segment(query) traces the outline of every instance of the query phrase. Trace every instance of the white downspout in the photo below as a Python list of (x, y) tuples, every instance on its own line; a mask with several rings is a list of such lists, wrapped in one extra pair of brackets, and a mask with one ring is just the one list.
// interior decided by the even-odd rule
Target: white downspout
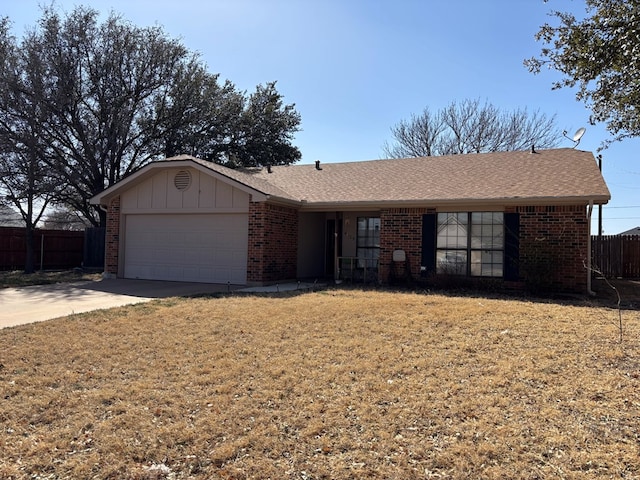
[(593, 200), (590, 200), (588, 210), (588, 223), (587, 221), (588, 229), (587, 257), (587, 291), (590, 296), (594, 296), (597, 294), (591, 289), (592, 283), (592, 251), (591, 228), (591, 221), (593, 209)]

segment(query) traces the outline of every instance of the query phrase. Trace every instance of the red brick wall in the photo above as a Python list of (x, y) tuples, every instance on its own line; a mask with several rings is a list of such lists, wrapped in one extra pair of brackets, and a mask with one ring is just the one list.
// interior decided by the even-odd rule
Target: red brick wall
[[(516, 212), (520, 214), (520, 275), (528, 286), (554, 290), (586, 292), (588, 273), (584, 266), (587, 257), (588, 225), (585, 205), (567, 206), (532, 206), (507, 208), (505, 212)], [(247, 281), (258, 283), (266, 283), (296, 278), (297, 268), (298, 214), (296, 209), (260, 202), (251, 202), (249, 208), (249, 220)], [(381, 224), (379, 281), (388, 284), (393, 263), (392, 252), (400, 248), (406, 252), (411, 278), (419, 279), (422, 254), (422, 216), (433, 211), (423, 208), (390, 208), (380, 212)], [(120, 229), (120, 196), (110, 202), (107, 215), (105, 273), (117, 275)]]
[[(585, 293), (587, 285), (587, 272), (584, 266), (587, 258), (588, 224), (585, 205), (573, 205), (571, 206), (531, 206), (506, 208), (505, 212), (516, 212), (520, 214), (519, 269), (526, 286), (532, 289), (581, 292)], [(381, 226), (379, 279), (381, 283), (388, 283), (391, 277), (392, 253), (395, 248), (405, 250), (412, 279), (420, 279), (420, 267), (422, 256), (422, 215), (434, 211), (420, 208), (394, 208), (381, 211)]]
[(419, 278), (422, 253), (422, 216), (429, 211), (424, 208), (394, 208), (382, 210), (380, 214), (381, 224), (379, 271), (379, 282), (388, 283), (392, 274), (392, 268), (396, 268), (394, 275), (402, 274), (401, 266), (393, 266), (392, 257), (393, 251), (397, 249), (404, 250), (406, 255), (411, 277)]
[(298, 216), (297, 210), (286, 207), (273, 205), (263, 202), (251, 202), (249, 208), (248, 254), (247, 277), (248, 282), (263, 283), (296, 278), (297, 264)]
[(520, 266), (520, 275), (529, 289), (586, 292), (588, 273), (586, 269), (588, 250), (588, 223), (586, 205), (573, 205), (571, 206), (537, 206), (513, 207), (508, 211), (520, 213), (520, 242), (519, 246)]
[(118, 272), (119, 247), (120, 227), (120, 195), (112, 199), (108, 207), (106, 223), (105, 254), (105, 265), (104, 270), (105, 274), (117, 276)]

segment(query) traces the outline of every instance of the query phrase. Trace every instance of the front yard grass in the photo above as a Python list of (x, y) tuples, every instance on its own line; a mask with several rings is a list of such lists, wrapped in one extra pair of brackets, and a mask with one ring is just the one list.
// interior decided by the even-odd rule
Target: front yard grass
[(90, 272), (77, 269), (72, 270), (46, 271), (37, 271), (31, 274), (25, 274), (24, 271), (0, 271), (0, 288), (21, 287), (36, 285), (40, 285), (60, 283), (73, 282), (87, 280), (96, 280), (101, 277), (101, 273)]
[(225, 296), (217, 298), (169, 299), (0, 330), (0, 478), (11, 479), (109, 478), (114, 479), (329, 479), (486, 478), (541, 479), (640, 478), (640, 317), (637, 310), (625, 310), (625, 343), (618, 344), (617, 311), (598, 306), (509, 299), (366, 291), (353, 289), (278, 296)]

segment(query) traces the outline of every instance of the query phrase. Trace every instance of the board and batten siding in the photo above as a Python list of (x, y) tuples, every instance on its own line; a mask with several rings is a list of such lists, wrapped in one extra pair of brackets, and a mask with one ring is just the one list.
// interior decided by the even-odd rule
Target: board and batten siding
[[(121, 204), (121, 214), (144, 213), (178, 213), (188, 211), (192, 213), (248, 213), (250, 198), (249, 194), (219, 179), (195, 169), (184, 169), (177, 168), (162, 170), (126, 191), (122, 193)], [(189, 172), (191, 179), (188, 188), (180, 190), (174, 185), (175, 175), (181, 171)]]

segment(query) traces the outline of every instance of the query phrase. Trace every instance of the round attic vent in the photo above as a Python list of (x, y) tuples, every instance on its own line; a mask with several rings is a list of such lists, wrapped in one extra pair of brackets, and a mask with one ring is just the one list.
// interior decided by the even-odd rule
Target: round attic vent
[(191, 173), (188, 171), (182, 170), (177, 172), (174, 178), (174, 184), (177, 190), (182, 191), (188, 189), (191, 183)]

